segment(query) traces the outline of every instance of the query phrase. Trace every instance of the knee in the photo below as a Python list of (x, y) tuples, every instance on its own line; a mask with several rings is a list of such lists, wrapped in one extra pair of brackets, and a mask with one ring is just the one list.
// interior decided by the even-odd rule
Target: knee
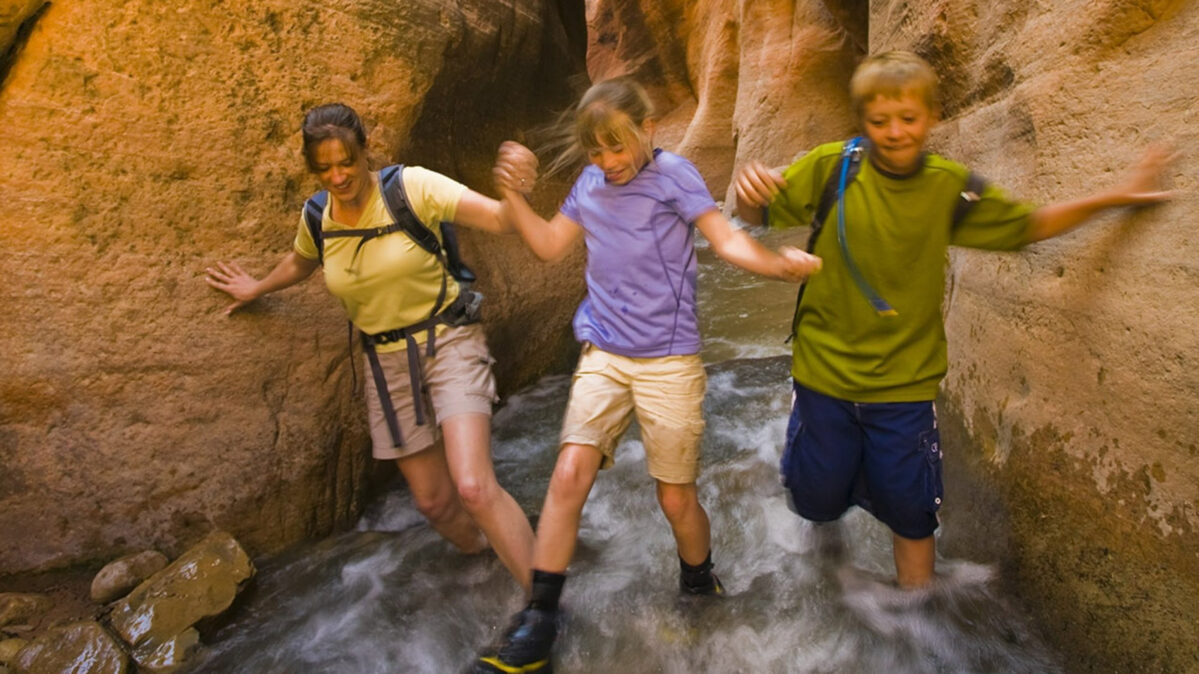
[(459, 480), (456, 486), (458, 496), (464, 508), (471, 514), (483, 511), (491, 507), (497, 493), (498, 486), (495, 482), (472, 477), (466, 477)]
[(674, 522), (686, 521), (692, 517), (700, 508), (694, 489), (669, 488), (660, 488), (658, 492), (658, 500), (663, 513), (669, 521)]
[(555, 466), (551, 479), (549, 489), (556, 498), (574, 500), (585, 499), (590, 487), (593, 476), (575, 461), (568, 457), (563, 457)]
[(429, 521), (435, 523), (445, 521), (453, 517), (458, 506), (453, 493), (447, 490), (443, 493), (431, 494), (414, 494), (414, 499), (417, 510)]

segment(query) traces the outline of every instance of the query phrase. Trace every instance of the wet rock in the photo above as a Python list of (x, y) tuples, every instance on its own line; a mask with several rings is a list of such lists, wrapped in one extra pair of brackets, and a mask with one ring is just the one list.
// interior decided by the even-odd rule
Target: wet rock
[(166, 556), (156, 551), (149, 550), (119, 558), (103, 567), (93, 580), (90, 592), (91, 600), (100, 603), (107, 603), (125, 595), (153, 574), (164, 568), (170, 562)]
[(18, 652), (30, 643), (27, 640), (19, 638), (11, 638), (9, 639), (0, 640), (0, 666), (9, 664), (14, 662)]
[(16, 671), (28, 674), (59, 674), (67, 672), (82, 674), (123, 674), (129, 671), (129, 659), (120, 645), (98, 622), (84, 621), (48, 630), (21, 650), (12, 664)]
[(214, 532), (166, 567), (145, 581), (124, 598), (115, 603), (109, 618), (110, 625), (133, 649), (134, 656), (140, 666), (152, 668), (160, 664), (165, 667), (176, 662), (198, 642), (198, 636), (189, 634), (193, 625), (202, 619), (218, 615), (229, 607), (245, 582), (254, 575), (255, 570), (251, 561), (236, 540), (226, 532)]
[(193, 653), (200, 644), (199, 632), (191, 627), (181, 633), (152, 649), (148, 643), (146, 647), (137, 649), (133, 654), (133, 658), (137, 662), (140, 671), (162, 673), (173, 672)]
[(44, 595), (25, 593), (0, 593), (0, 626), (11, 631), (16, 630), (27, 629), (38, 622), (42, 616), (51, 609), (53, 604), (50, 598)]

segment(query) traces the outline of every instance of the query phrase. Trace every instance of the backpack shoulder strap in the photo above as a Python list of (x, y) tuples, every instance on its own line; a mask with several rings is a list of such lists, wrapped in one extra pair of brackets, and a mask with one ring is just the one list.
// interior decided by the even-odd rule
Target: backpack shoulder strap
[(434, 232), (414, 214), (409, 206), (402, 180), (403, 165), (395, 165), (384, 168), (380, 173), (380, 186), (385, 206), (395, 223), (419, 246), (440, 259), (443, 257), (441, 244)]
[(322, 190), (306, 200), (303, 213), (304, 221), (318, 251), (318, 259), (323, 266), (323, 213), (328, 197), (328, 191)]
[[(834, 203), (837, 202), (842, 170), (846, 172), (845, 183), (847, 189), (860, 171), (862, 158), (868, 150), (867, 139), (860, 137), (856, 137), (847, 141), (834, 168), (830, 173), (818, 202), (810, 228), (810, 232), (806, 248), (808, 253), (813, 254), (817, 240)], [(794, 338), (799, 322), (799, 310), (806, 285), (806, 281), (799, 286), (790, 333), (784, 343)]]
[(967, 177), (964, 187), (960, 194), (955, 206), (951, 222), (951, 230), (956, 230), (981, 198), (987, 184), (986, 179), (971, 171)]

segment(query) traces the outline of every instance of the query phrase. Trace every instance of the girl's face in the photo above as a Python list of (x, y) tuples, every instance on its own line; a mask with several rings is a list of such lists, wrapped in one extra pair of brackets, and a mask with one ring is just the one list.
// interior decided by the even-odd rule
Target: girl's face
[(318, 144), (313, 154), (312, 170), (324, 188), (341, 203), (349, 205), (363, 205), (369, 195), (372, 182), (365, 151), (360, 148), (356, 159), (352, 158), (342, 141), (336, 138), (328, 138)]
[[(624, 143), (608, 144), (602, 138), (596, 137), (597, 147), (588, 150), (588, 157), (591, 163), (600, 168), (604, 173), (606, 182), (613, 185), (623, 185), (633, 180), (648, 160), (650, 154), (635, 136)], [(652, 137), (652, 122), (648, 119), (641, 127), (647, 139)]]

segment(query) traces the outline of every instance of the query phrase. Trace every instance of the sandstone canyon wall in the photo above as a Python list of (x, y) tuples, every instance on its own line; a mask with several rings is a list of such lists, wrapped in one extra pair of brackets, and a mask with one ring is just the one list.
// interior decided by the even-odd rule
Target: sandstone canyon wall
[[(302, 111), (317, 103), (341, 99), (363, 113), (378, 164), (396, 160), (442, 170), (488, 193), (490, 160), (498, 143), (570, 100), (569, 78), (583, 70), (583, 9), (550, 0), (239, 2), (1, 2), (0, 177), (4, 317), (0, 323), (0, 573), (87, 563), (150, 546), (173, 555), (215, 526), (233, 533), (257, 554), (354, 522), (371, 472), (360, 396), (351, 394), (345, 316), (317, 277), (228, 319), (219, 313), (229, 300), (202, 283), (203, 269), (217, 260), (236, 260), (253, 273), (265, 274), (290, 247), (303, 199), (317, 188), (299, 156)], [(576, 259), (557, 266), (541, 265), (514, 238), (464, 234), (465, 253), (481, 276), (493, 350), (504, 355), (498, 374), (506, 391), (562, 363), (573, 343), (566, 324), (582, 289)]]
[(951, 364), (941, 404), (949, 475), (942, 552), (1001, 564), (1006, 579), (1080, 671), (1185, 671), (1198, 657), (1194, 628), (1199, 622), (1199, 276), (1194, 202), (1199, 100), (1199, 6), (1179, 0), (1070, 0), (1054, 3), (924, 0), (631, 2), (596, 0), (589, 4), (589, 70), (596, 76), (631, 73), (651, 84), (664, 109), (661, 143), (695, 159), (716, 195), (724, 194), (735, 163), (753, 157), (778, 166), (816, 143), (852, 134), (844, 88), (861, 53), (906, 48), (927, 56), (943, 77), (945, 121), (933, 134), (932, 149), (969, 164), (986, 177), (1037, 203), (1080, 196), (1114, 182), (1151, 141), (1171, 141), (1182, 153), (1166, 179), (1180, 196), (1168, 206), (1109, 214), (1081, 230), (1011, 255), (954, 250), (946, 302)]

